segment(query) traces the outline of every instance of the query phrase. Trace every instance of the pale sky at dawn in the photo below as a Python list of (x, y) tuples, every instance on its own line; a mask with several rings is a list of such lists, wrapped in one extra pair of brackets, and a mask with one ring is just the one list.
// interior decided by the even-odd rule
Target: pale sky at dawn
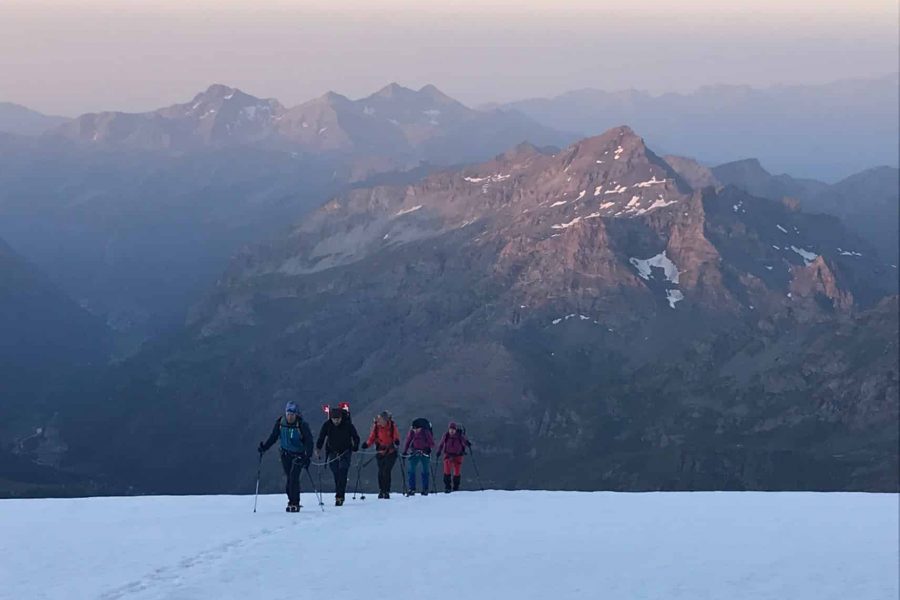
[(721, 83), (760, 85), (826, 82), (844, 78), (878, 76), (898, 71), (897, 2), (878, 0), (824, 0), (707, 2), (699, 0), (588, 1), (476, 0), (413, 2), (406, 0), (261, 1), (214, 0), (5, 0), (0, 3), (0, 100), (20, 103), (45, 112), (68, 115), (97, 110), (144, 110), (186, 100), (213, 82), (224, 83), (291, 105), (332, 90), (354, 97), (365, 95), (393, 80), (416, 88), (429, 82), (469, 104), (551, 95), (586, 87), (614, 90), (634, 87), (655, 92), (688, 91), (702, 85)]

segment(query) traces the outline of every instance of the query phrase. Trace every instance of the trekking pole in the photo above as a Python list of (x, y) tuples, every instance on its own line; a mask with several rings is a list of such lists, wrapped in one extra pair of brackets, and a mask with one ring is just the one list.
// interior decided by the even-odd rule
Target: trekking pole
[[(368, 460), (364, 463), (358, 468), (357, 481), (357, 490), (360, 484), (360, 480), (361, 470), (370, 464), (373, 459), (374, 461), (374, 456)], [(365, 501), (366, 497), (364, 490), (360, 492), (360, 499)]]
[(400, 454), (401, 474), (401, 478), (403, 493), (405, 497), (408, 494), (407, 477), (407, 471), (405, 455)]
[[(363, 464), (363, 459), (361, 455), (358, 460), (357, 471), (357, 475), (355, 487), (353, 496), (353, 500), (356, 500), (357, 493), (359, 490), (361, 471)], [(364, 493), (360, 498), (364, 500), (365, 498)]]
[(475, 458), (474, 453), (470, 447), (470, 455), (472, 459), (472, 464), (476, 474), (480, 489), (483, 493), (485, 491), (480, 475)]
[(262, 453), (259, 453), (259, 457), (257, 474), (256, 483), (256, 487), (253, 512), (256, 513), (257, 511), (257, 507), (259, 490), (259, 486), (261, 474), (261, 466), (263, 455)]
[(314, 480), (307, 465), (304, 470), (305, 470), (311, 483), (313, 487), (314, 493), (318, 500), (322, 512), (325, 512), (323, 498), (321, 492), (317, 488)]

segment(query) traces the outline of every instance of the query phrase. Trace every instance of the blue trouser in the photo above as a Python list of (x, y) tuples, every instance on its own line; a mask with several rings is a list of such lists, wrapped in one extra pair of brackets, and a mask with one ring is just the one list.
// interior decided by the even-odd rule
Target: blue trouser
[(409, 457), (408, 466), (408, 478), (409, 490), (414, 491), (416, 488), (416, 466), (422, 464), (422, 473), (421, 478), (424, 492), (429, 490), (429, 477), (430, 467), (429, 456), (424, 454), (414, 454)]

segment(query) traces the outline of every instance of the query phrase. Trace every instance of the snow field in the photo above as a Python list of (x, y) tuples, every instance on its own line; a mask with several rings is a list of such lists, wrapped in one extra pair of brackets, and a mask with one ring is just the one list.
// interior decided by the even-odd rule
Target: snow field
[(261, 496), (258, 514), (252, 514), (253, 496), (155, 497), (21, 500), (0, 500), (0, 597), (12, 599), (66, 599), (334, 598), (522, 599), (630, 598), (816, 599), (893, 600), (898, 597), (898, 495), (881, 494), (757, 493), (646, 493), (507, 492), (491, 491), (409, 498), (347, 500), (345, 507), (320, 510), (310, 493), (303, 494), (304, 510), (298, 514), (285, 514), (283, 495)]

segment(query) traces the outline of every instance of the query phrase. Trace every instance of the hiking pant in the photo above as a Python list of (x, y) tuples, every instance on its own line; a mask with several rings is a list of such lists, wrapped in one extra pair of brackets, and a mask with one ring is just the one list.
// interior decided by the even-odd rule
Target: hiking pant
[(378, 468), (378, 479), (379, 491), (382, 493), (390, 493), (391, 489), (391, 484), (392, 470), (397, 459), (397, 453), (393, 451), (388, 453), (376, 455), (376, 459)]
[(443, 474), (446, 476), (453, 475), (457, 477), (461, 477), (461, 470), (463, 462), (463, 455), (453, 456), (445, 455), (443, 461)]
[(280, 456), (283, 469), (286, 479), (286, 486), (285, 490), (288, 497), (289, 504), (295, 505), (299, 505), (300, 501), (300, 479), (306, 460), (304, 456), (286, 452), (282, 452)]
[(429, 456), (425, 454), (412, 454), (408, 460), (408, 486), (410, 491), (415, 491), (416, 487), (416, 471), (417, 465), (421, 465), (422, 469), (422, 473), (421, 477), (422, 483), (422, 491), (429, 491), (429, 475), (430, 467)]
[(329, 467), (334, 477), (335, 498), (345, 498), (346, 487), (352, 458), (351, 452), (349, 450), (341, 454), (328, 455), (329, 465)]

